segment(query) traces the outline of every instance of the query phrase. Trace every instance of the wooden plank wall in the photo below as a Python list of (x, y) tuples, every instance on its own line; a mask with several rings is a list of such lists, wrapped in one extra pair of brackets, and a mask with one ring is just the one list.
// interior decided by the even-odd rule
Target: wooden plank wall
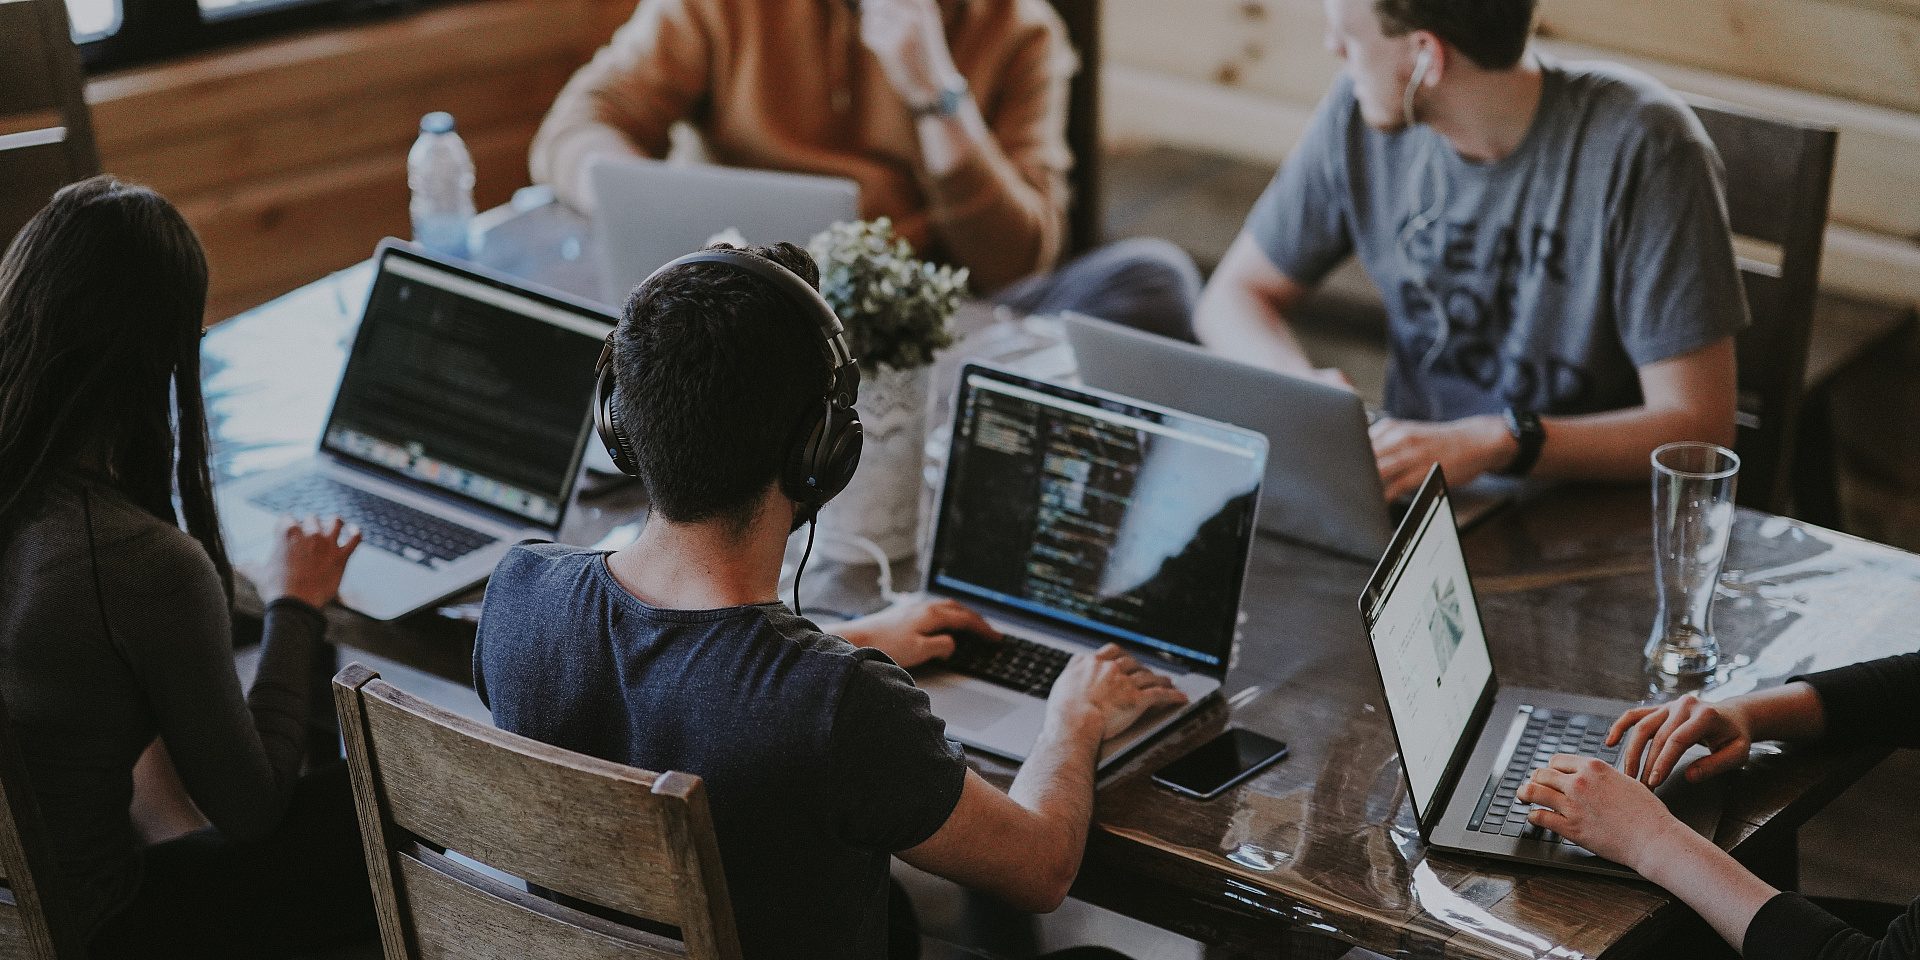
[(453, 112), (477, 165), (476, 202), (482, 209), (503, 202), (528, 181), (526, 152), (539, 123), (563, 83), (632, 11), (634, 0), (478, 0), (364, 25), (294, 36), (94, 78), (87, 85), (103, 164), (109, 172), (154, 186), (177, 204), (202, 237), (212, 272), (208, 320), (217, 321), (367, 257), (381, 236), (409, 236), (405, 159), (423, 114), (438, 109)]
[[(1565, 59), (1605, 58), (1641, 68), (1679, 90), (1834, 125), (1842, 129), (1823, 282), (1838, 289), (1888, 300), (1920, 303), (1920, 69), (1920, 0), (1542, 0), (1541, 49)], [(1325, 21), (1321, 0), (1106, 0), (1104, 119), (1110, 140), (1151, 140), (1189, 145), (1277, 163), (1291, 148), (1341, 64), (1323, 48)]]

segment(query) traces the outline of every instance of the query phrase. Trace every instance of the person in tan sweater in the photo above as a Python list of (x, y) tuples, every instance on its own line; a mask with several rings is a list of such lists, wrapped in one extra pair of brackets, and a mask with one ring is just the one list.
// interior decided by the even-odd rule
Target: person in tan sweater
[(1129, 241), (1096, 251), (1055, 274), (1065, 235), (1070, 153), (1064, 134), (1068, 83), (1078, 64), (1061, 19), (1046, 0), (641, 0), (631, 20), (565, 85), (530, 150), (533, 179), (553, 186), (560, 200), (590, 216), (597, 211), (587, 170), (600, 158), (665, 157), (672, 125), (685, 119), (697, 128), (712, 159), (727, 165), (846, 177), (859, 183), (863, 218), (886, 216), (923, 257), (968, 268), (975, 291), (1028, 312), (1077, 309), (1187, 339), (1199, 277), (1184, 253), (1161, 241)]

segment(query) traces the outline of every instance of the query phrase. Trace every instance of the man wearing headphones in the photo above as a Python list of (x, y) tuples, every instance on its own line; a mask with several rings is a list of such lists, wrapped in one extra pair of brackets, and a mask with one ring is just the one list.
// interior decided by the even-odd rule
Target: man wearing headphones
[(1203, 294), (1194, 325), (1207, 346), (1281, 371), (1346, 384), (1337, 370), (1315, 370), (1288, 328), (1286, 316), (1345, 256), (1355, 253), (1387, 303), (1390, 348), (1385, 418), (1373, 427), (1374, 448), (1390, 500), (1412, 493), (1435, 461), (1460, 483), (1484, 473), (1643, 480), (1655, 446), (1681, 439), (1733, 443), (1736, 393), (1734, 335), (1748, 320), (1731, 244), (1718, 155), (1688, 108), (1657, 82), (1635, 71), (1600, 63), (1559, 63), (1528, 51), (1537, 0), (1326, 0), (1328, 48), (1347, 62), (1302, 140), (1259, 201)]
[(951, 653), (953, 632), (994, 633), (978, 615), (952, 602), (909, 604), (823, 633), (776, 597), (786, 539), (850, 480), (859, 459), (858, 371), (834, 315), (817, 293), (818, 270), (803, 249), (785, 244), (743, 252), (719, 245), (670, 263), (635, 291), (603, 357), (596, 425), (617, 464), (646, 483), (653, 512), (636, 543), (611, 554), (549, 544), (521, 544), (504, 557), (488, 586), (474, 657), (475, 684), (500, 727), (555, 745), (652, 770), (693, 772), (705, 783), (744, 957), (876, 958), (917, 952), (917, 936), (890, 930), (888, 864), (891, 855), (1029, 910), (1050, 911), (1062, 901), (1078, 867), (1090, 821), (1096, 760), (1101, 742), (1153, 707), (1185, 701), (1170, 683), (1113, 647), (1074, 659), (1051, 692), (1046, 730), (1006, 794), (973, 774), (903, 667)]

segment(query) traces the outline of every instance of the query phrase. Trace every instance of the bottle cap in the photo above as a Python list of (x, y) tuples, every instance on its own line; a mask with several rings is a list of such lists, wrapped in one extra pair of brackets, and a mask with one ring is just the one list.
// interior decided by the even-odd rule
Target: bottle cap
[(421, 120), (420, 127), (422, 133), (438, 134), (451, 133), (455, 128), (455, 121), (451, 114), (443, 111), (437, 111), (426, 114)]

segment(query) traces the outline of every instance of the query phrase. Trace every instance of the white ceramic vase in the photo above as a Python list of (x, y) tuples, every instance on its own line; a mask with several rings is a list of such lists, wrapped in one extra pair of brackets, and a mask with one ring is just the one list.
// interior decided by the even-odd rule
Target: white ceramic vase
[(815, 547), (830, 559), (848, 563), (870, 561), (869, 553), (830, 534), (852, 535), (873, 542), (891, 561), (909, 557), (917, 550), (930, 372), (928, 365), (905, 370), (882, 366), (877, 375), (863, 375), (857, 407), (864, 429), (864, 447), (858, 470), (846, 490), (822, 508), (819, 521), (823, 535)]

